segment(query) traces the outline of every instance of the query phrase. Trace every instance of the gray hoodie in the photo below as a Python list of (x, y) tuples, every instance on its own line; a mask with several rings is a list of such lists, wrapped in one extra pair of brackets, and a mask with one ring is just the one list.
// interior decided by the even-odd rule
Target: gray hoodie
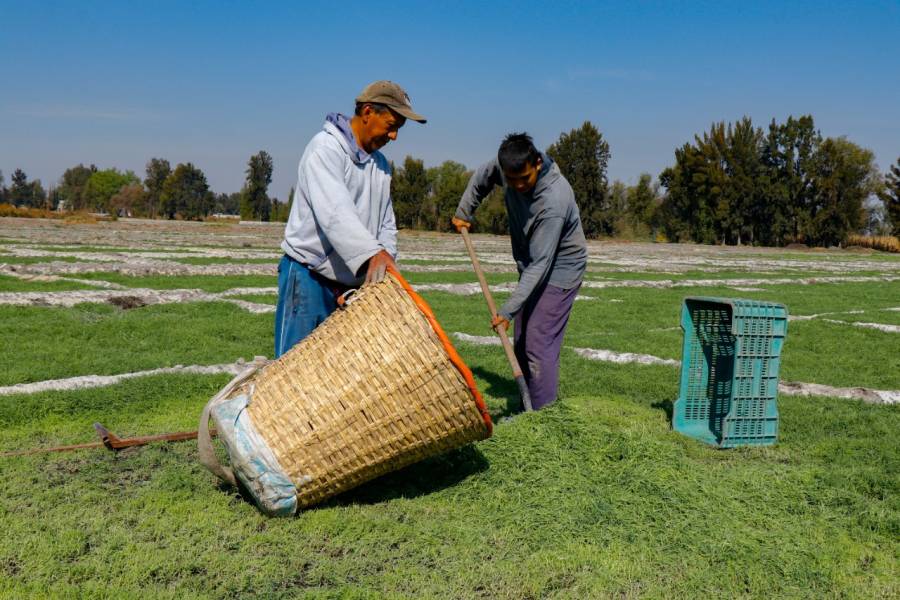
[[(516, 289), (498, 312), (509, 321), (520, 311), (527, 300), (546, 283), (568, 290), (581, 284), (587, 261), (587, 246), (572, 188), (552, 159), (542, 153), (543, 166), (535, 186), (530, 192), (522, 194), (507, 186), (505, 192), (505, 202), (508, 214), (512, 250), (520, 276)], [(471, 178), (458, 206), (455, 217), (471, 222), (475, 210), (496, 185), (505, 186), (505, 179), (496, 157), (478, 168)]]
[(396, 258), (397, 253), (396, 238), (397, 232), (390, 194), (391, 173), (389, 163), (378, 150), (368, 155), (357, 146), (347, 119), (342, 115), (330, 114), (321, 131), (308, 144), (300, 160), (294, 199), (281, 246), (285, 253), (325, 277), (351, 287), (360, 286), (366, 273), (358, 273), (366, 261), (383, 249)]

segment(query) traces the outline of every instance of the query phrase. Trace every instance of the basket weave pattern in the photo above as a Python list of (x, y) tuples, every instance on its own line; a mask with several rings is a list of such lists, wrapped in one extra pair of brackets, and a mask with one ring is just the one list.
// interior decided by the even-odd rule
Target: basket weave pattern
[(439, 453), (490, 436), (489, 419), (483, 415), (483, 406), (450, 356), (437, 333), (399, 279), (389, 274), (382, 283), (364, 288), (347, 307), (335, 313), (297, 346), (256, 374), (241, 389), (252, 392), (248, 412), (290, 479), (298, 484), (297, 500), (300, 507), (308, 506), (388, 472)]

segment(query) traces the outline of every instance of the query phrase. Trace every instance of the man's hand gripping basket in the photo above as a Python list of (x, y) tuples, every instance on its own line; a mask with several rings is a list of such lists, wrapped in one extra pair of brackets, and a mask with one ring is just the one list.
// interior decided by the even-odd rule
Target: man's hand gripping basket
[[(267, 515), (288, 515), (372, 479), (428, 457), (491, 436), (492, 423), (471, 374), (454, 349), (428, 306), (396, 271), (391, 271), (382, 283), (362, 287), (345, 307), (335, 312), (309, 336), (277, 360), (251, 366), (233, 380), (206, 405), (200, 422), (199, 447), (202, 462), (219, 477), (235, 485), (238, 479)], [(207, 424), (210, 416), (227, 450), (232, 468), (222, 467), (214, 454)]]

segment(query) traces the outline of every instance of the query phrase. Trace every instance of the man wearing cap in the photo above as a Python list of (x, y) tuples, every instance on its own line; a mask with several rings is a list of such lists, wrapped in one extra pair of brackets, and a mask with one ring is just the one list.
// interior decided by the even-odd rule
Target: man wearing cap
[(587, 246), (572, 188), (552, 159), (536, 149), (530, 136), (522, 133), (508, 135), (500, 146), (497, 156), (477, 169), (469, 181), (452, 221), (457, 230), (470, 227), (475, 210), (496, 185), (504, 186), (512, 250), (519, 274), (518, 285), (492, 321), (492, 327), (506, 329), (515, 317), (515, 351), (527, 383), (533, 407), (537, 409), (556, 401), (562, 342), (569, 316), (586, 268)]
[(426, 119), (412, 110), (408, 95), (398, 84), (388, 81), (377, 81), (366, 87), (356, 99), (355, 114), (350, 118), (338, 113), (328, 113), (322, 130), (312, 138), (299, 161), (297, 185), (281, 248), (285, 254), (279, 264), (279, 293), (275, 324), (275, 357), (280, 356), (305, 337), (335, 310), (337, 295), (343, 290), (382, 280), (388, 266), (393, 266), (397, 253), (395, 219), (390, 194), (391, 171), (388, 162), (378, 149), (395, 139), (408, 118), (425, 124)]

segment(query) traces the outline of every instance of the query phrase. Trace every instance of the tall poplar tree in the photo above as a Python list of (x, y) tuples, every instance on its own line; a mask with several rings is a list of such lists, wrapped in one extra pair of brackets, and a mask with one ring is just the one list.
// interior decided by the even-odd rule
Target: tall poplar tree
[(198, 220), (210, 213), (214, 205), (214, 195), (210, 190), (205, 176), (202, 171), (191, 163), (177, 165), (175, 169), (169, 176), (164, 183), (160, 198), (162, 211), (170, 220), (178, 216), (184, 219), (193, 220)]
[(423, 214), (430, 188), (427, 171), (422, 160), (407, 156), (402, 166), (395, 168), (391, 182), (391, 196), (398, 228), (423, 228)]
[(145, 168), (145, 174), (144, 185), (146, 189), (146, 193), (144, 197), (145, 213), (151, 218), (155, 218), (161, 213), (161, 195), (166, 179), (171, 175), (172, 171), (169, 161), (165, 159), (157, 158), (151, 158)]
[(245, 186), (242, 191), (241, 210), (241, 218), (246, 219), (253, 219), (263, 221), (269, 221), (271, 216), (271, 201), (267, 194), (267, 189), (272, 180), (273, 166), (273, 159), (267, 152), (261, 151), (250, 158), (246, 172)]
[(885, 177), (885, 184), (884, 188), (879, 195), (885, 207), (885, 214), (892, 227), (892, 234), (896, 236), (900, 236), (900, 158), (898, 158), (896, 164), (890, 166), (889, 171)]
[(585, 234), (590, 237), (610, 232), (612, 227), (611, 219), (605, 213), (608, 188), (607, 169), (610, 153), (609, 144), (604, 140), (601, 132), (588, 120), (581, 127), (560, 135), (559, 139), (547, 149), (547, 153), (558, 165), (561, 171), (572, 187), (580, 212)]

